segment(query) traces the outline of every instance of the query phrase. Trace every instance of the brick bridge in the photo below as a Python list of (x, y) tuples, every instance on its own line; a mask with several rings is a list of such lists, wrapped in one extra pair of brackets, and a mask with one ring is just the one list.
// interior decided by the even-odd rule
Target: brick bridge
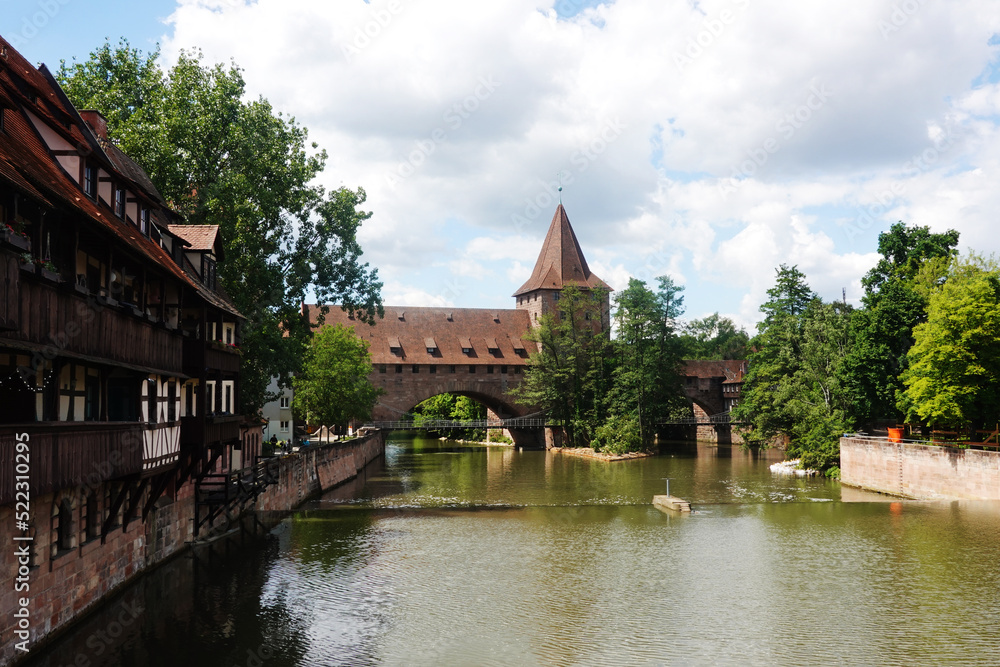
[[(331, 309), (324, 317), (325, 323), (355, 325), (355, 332), (368, 342), (374, 370), (372, 382), (386, 391), (373, 412), (374, 421), (399, 421), (423, 400), (446, 393), (470, 397), (486, 406), (490, 420), (537, 414), (537, 409), (515, 404), (507, 393), (522, 381), (530, 349), (522, 338), (544, 314), (557, 313), (560, 291), (569, 284), (585, 290), (600, 289), (605, 292), (601, 319), (592, 321), (595, 331), (610, 327), (609, 286), (590, 271), (564, 208), (559, 204), (532, 273), (527, 282), (514, 293), (515, 309), (441, 308), (386, 306), (385, 317), (372, 326), (357, 322), (339, 309)], [(698, 423), (707, 422), (709, 416), (728, 411), (737, 400), (745, 366), (743, 361), (686, 361), (685, 390), (692, 403)], [(537, 444), (538, 432), (527, 434), (510, 433), (516, 444)], [(319, 313), (315, 306), (304, 306), (304, 314), (317, 324)], [(706, 430), (703, 436), (719, 440)]]

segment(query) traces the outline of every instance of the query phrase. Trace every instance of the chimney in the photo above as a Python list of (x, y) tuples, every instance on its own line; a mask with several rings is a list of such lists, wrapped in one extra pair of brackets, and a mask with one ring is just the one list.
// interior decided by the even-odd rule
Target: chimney
[(79, 112), (82, 118), (90, 127), (101, 141), (108, 142), (107, 123), (106, 119), (98, 110), (84, 110)]

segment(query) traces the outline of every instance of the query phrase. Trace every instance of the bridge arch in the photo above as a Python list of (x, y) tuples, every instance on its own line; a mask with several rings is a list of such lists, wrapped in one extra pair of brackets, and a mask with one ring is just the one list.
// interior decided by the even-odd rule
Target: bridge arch
[(378, 420), (399, 420), (403, 414), (407, 414), (417, 405), (425, 400), (441, 394), (451, 394), (468, 397), (484, 405), (490, 411), (500, 418), (524, 416), (536, 410), (517, 404), (507, 395), (506, 388), (497, 383), (455, 378), (422, 383), (418, 386), (412, 386), (405, 392), (391, 392), (380, 399), (373, 412), (373, 419)]

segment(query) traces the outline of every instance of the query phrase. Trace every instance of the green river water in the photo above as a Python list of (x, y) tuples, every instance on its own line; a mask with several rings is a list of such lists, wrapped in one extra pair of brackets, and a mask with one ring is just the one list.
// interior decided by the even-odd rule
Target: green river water
[[(389, 443), (385, 459), (370, 466), (362, 477), (308, 504), (283, 521), (266, 542), (233, 549), (229, 558), (177, 558), (140, 580), (29, 665), (81, 664), (279, 667), (357, 665), (1000, 665), (1000, 505), (904, 502), (852, 490), (832, 481), (772, 476), (767, 466), (778, 459), (729, 448), (677, 443), (655, 458), (609, 463), (544, 452), (525, 452), (398, 436)], [(663, 492), (665, 476), (671, 478), (671, 492), (692, 501), (692, 515), (666, 514), (650, 506), (652, 495)]]

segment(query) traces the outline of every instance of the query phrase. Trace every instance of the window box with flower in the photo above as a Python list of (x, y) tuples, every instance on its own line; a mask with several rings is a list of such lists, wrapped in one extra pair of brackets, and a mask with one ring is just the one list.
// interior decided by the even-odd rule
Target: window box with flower
[(38, 271), (42, 278), (54, 283), (59, 283), (63, 282), (62, 276), (60, 274), (58, 268), (51, 260), (47, 259), (38, 261)]
[(13, 221), (8, 223), (3, 230), (2, 241), (9, 246), (25, 252), (30, 251), (31, 245), (30, 237), (23, 231), (23, 224)]

